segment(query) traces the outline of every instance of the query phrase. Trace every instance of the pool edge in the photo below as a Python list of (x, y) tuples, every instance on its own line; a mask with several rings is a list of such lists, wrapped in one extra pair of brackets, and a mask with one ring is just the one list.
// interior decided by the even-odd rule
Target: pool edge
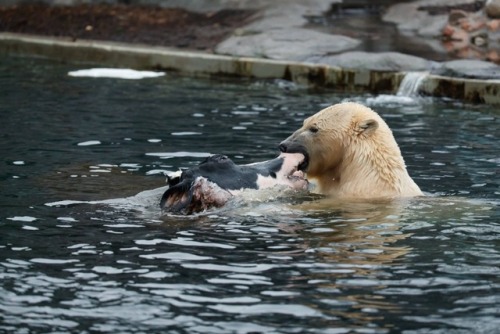
[[(158, 69), (196, 76), (232, 76), (262, 79), (283, 79), (302, 84), (332, 88), (347, 92), (396, 93), (405, 72), (377, 71), (363, 69), (348, 69), (319, 64), (256, 58), (228, 56), (156, 46), (89, 40), (74, 40), (70, 38), (41, 36), (13, 33), (0, 33), (0, 53), (15, 55), (26, 55), (43, 57), (65, 61), (97, 64), (116, 67), (129, 67), (137, 69)], [(500, 80), (488, 80), (448, 77), (428, 74), (419, 88), (419, 93), (432, 96), (446, 97), (473, 103), (500, 104)]]

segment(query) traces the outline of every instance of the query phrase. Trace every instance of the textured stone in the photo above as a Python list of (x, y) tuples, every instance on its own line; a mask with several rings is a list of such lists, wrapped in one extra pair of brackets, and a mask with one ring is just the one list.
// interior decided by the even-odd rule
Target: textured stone
[[(382, 18), (384, 21), (396, 24), (399, 30), (404, 31), (410, 31), (418, 35), (420, 30), (424, 30), (421, 32), (427, 37), (440, 35), (440, 31), (445, 25), (447, 21), (447, 15), (442, 15), (430, 16), (424, 11), (418, 10), (420, 2), (416, 2), (406, 3), (399, 3), (389, 7), (387, 11)], [(428, 27), (435, 27), (432, 31)]]
[(430, 70), (434, 63), (425, 59), (409, 55), (393, 52), (376, 53), (360, 52), (354, 51), (332, 56), (327, 56), (316, 59), (314, 62), (349, 69), (384, 71), (423, 71)]
[(257, 57), (285, 60), (304, 61), (331, 53), (338, 53), (355, 47), (359, 45), (360, 41), (344, 36), (327, 34), (311, 30), (298, 28), (272, 30), (261, 33), (246, 35), (234, 36), (219, 44), (215, 51), (217, 54), (225, 54), (238, 56)]
[(485, 11), (488, 16), (492, 18), (500, 18), (500, 0), (488, 0), (485, 5)]
[(455, 60), (442, 63), (441, 66), (433, 71), (433, 74), (436, 74), (444, 76), (457, 77), (463, 78), (486, 79), (500, 79), (500, 66), (493, 63), (484, 61), (476, 60)]
[[(416, 1), (398, 3), (390, 7), (382, 17), (383, 21), (396, 24), (400, 31), (410, 32), (418, 36), (427, 37), (439, 37), (448, 20), (449, 9), (461, 6), (472, 5), (476, 0), (420, 0)], [(434, 15), (423, 9), (432, 7), (437, 8), (442, 7), (444, 12)], [(450, 8), (447, 10), (443, 9)]]

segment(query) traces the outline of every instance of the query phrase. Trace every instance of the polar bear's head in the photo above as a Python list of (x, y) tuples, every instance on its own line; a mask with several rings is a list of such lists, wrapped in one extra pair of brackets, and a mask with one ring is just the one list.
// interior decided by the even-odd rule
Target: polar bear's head
[(306, 160), (300, 167), (312, 177), (322, 175), (337, 168), (341, 163), (345, 162), (346, 155), (353, 150), (376, 150), (379, 146), (389, 143), (398, 150), (394, 153), (400, 154), (390, 129), (377, 113), (371, 109), (360, 104), (348, 102), (334, 105), (324, 109), (304, 120), (303, 126), (280, 144), (280, 150), (284, 152), (300, 152), (306, 156)]
[(383, 119), (374, 110), (357, 103), (347, 102), (334, 105), (324, 109), (304, 120), (302, 127), (297, 130), (289, 137), (280, 144), (280, 151), (288, 153), (303, 153), (307, 159), (298, 167), (307, 173), (308, 179), (318, 179), (321, 192), (328, 192), (335, 187), (350, 190), (355, 182), (357, 188), (364, 182), (369, 189), (370, 178), (374, 180), (374, 185), (384, 184), (385, 189), (396, 189), (395, 193), (404, 192), (400, 188), (401, 180), (408, 177), (403, 159), (399, 148), (390, 129)]

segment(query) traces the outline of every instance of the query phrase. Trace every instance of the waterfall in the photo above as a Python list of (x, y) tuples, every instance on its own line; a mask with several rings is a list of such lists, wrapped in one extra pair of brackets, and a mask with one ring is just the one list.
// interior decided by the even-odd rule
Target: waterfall
[(404, 77), (400, 85), (396, 95), (399, 96), (407, 96), (409, 97), (418, 95), (418, 90), (423, 80), (428, 74), (428, 72), (408, 72)]
[(369, 105), (387, 105), (391, 104), (402, 105), (415, 105), (421, 103), (421, 98), (418, 97), (418, 91), (423, 81), (427, 76), (429, 72), (408, 72), (404, 77), (395, 95), (390, 95), (382, 94), (375, 97), (370, 97), (365, 100), (365, 103)]

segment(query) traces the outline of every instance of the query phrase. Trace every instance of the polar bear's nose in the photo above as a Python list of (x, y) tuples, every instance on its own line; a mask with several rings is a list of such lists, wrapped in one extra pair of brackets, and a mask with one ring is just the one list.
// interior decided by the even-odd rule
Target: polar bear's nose
[(287, 151), (287, 146), (283, 141), (281, 144), (280, 142), (279, 148), (281, 152), (286, 153)]

